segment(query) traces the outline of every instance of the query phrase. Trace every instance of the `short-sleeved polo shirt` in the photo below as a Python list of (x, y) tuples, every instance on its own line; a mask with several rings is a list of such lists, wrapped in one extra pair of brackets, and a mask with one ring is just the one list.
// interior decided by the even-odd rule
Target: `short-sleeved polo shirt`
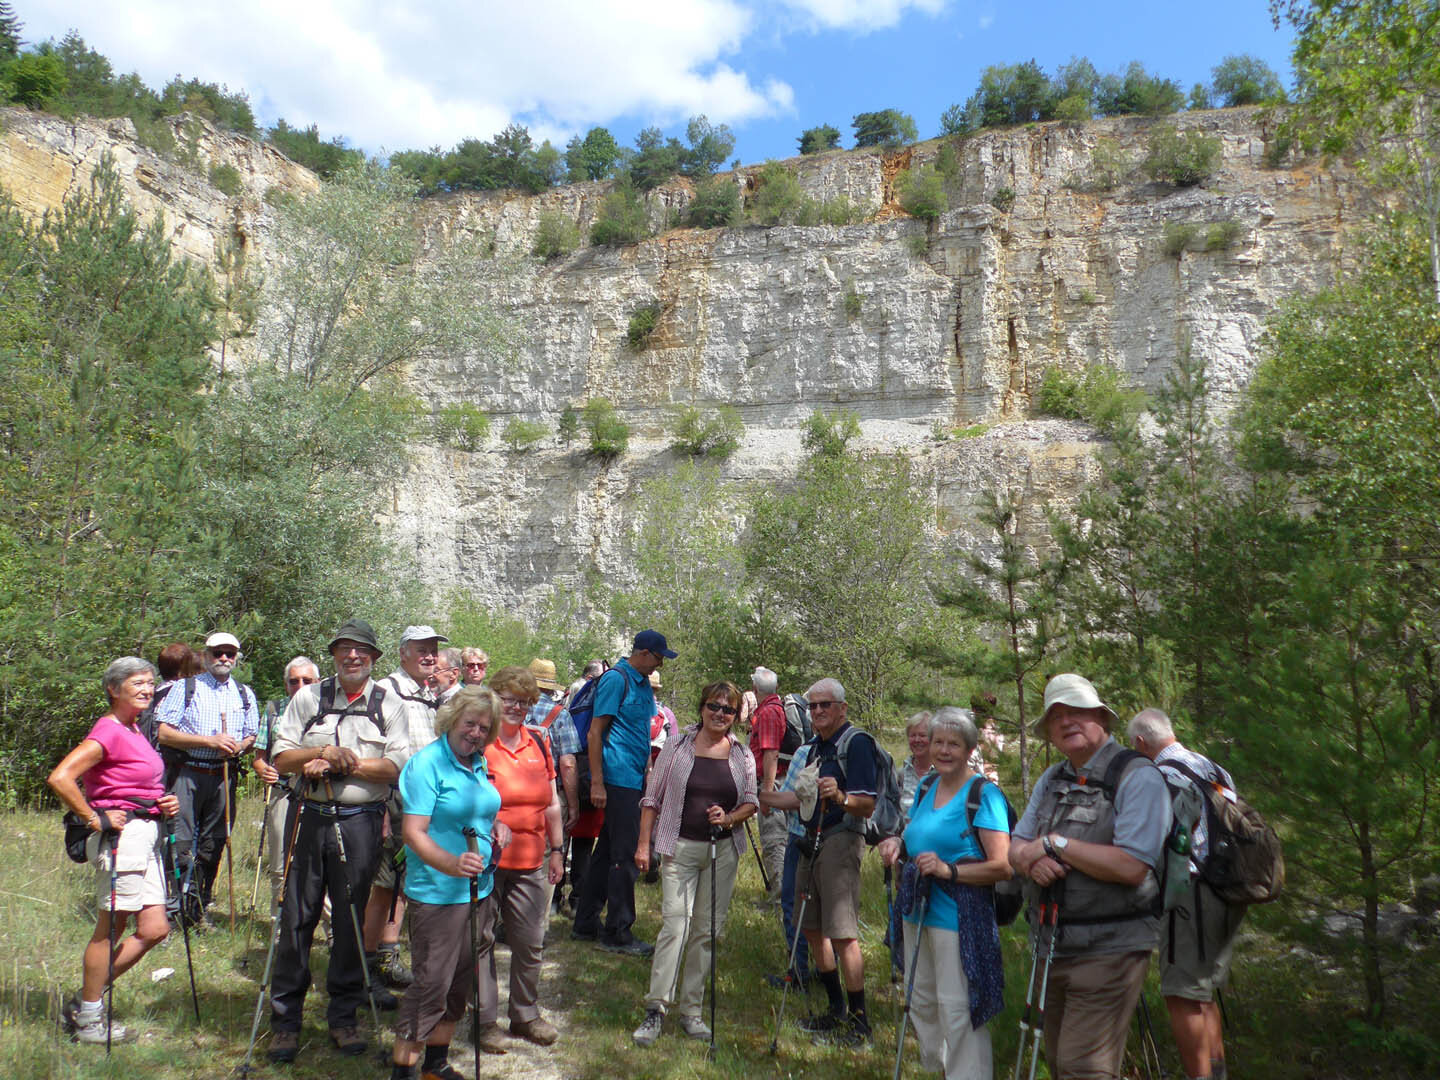
[(595, 690), (593, 716), (611, 716), (615, 718), (606, 732), (603, 744), (602, 758), (604, 783), (618, 787), (639, 790), (643, 788), (646, 767), (649, 761), (651, 719), (656, 711), (654, 696), (648, 678), (637, 671), (624, 658), (602, 676)]
[[(833, 777), (842, 793), (875, 798), (877, 794), (877, 779), (872, 735), (860, 730), (849, 740), (843, 769), (837, 755), (838, 747), (844, 733), (852, 726), (847, 720), (828, 740), (817, 736), (810, 757), (819, 762), (818, 778)], [(821, 830), (841, 825), (847, 815), (837, 804), (818, 799), (816, 812), (823, 814), (819, 823)]]
[(555, 794), (555, 770), (551, 758), (539, 741), (544, 738), (543, 729), (538, 732), (522, 725), (520, 745), (512, 751), (497, 737), (485, 750), (487, 771), (501, 798), (499, 820), (511, 829), (512, 840), (504, 850), (498, 864), (502, 869), (528, 872), (543, 864), (549, 842), (544, 815)]
[[(903, 834), (905, 847), (911, 856), (927, 851), (933, 852), (946, 862), (965, 861), (983, 858), (984, 853), (977, 836), (968, 833), (966, 808), (972, 785), (984, 783), (973, 824), (975, 828), (999, 832), (1009, 832), (1009, 820), (1004, 797), (999, 787), (976, 774), (942, 807), (936, 810), (935, 803), (938, 782), (928, 784), (923, 797), (916, 800), (910, 821)], [(958, 926), (958, 909), (955, 901), (943, 888), (931, 888), (924, 925), (953, 930)]]
[[(491, 845), (490, 837), (501, 803), (500, 794), (485, 774), (484, 755), (475, 754), (472, 771), (457, 760), (447, 738), (441, 737), (410, 757), (400, 776), (400, 790), (407, 815), (429, 817), (428, 834), (437, 845), (456, 856), (468, 849), (462, 830), (469, 825), (479, 833), (479, 851), (489, 859)], [(451, 876), (428, 865), (408, 845), (404, 889), (409, 898), (432, 904), (466, 904), (470, 898), (469, 878)], [(480, 896), (487, 896), (493, 882), (490, 874), (481, 875)]]

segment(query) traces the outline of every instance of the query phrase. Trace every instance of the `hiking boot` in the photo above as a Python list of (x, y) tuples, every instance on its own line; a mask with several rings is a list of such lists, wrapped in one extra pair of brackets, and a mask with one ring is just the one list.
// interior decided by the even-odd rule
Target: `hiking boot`
[(377, 979), (371, 982), (370, 993), (377, 1009), (383, 1011), (394, 1011), (398, 1009), (398, 999)]
[(700, 1016), (684, 1016), (679, 1017), (679, 1025), (684, 1034), (690, 1038), (707, 1042), (712, 1036), (712, 1030)]
[(382, 945), (377, 951), (374, 970), (378, 972), (385, 985), (392, 988), (406, 988), (413, 984), (413, 972), (403, 963), (398, 946), (390, 946)]
[(844, 1016), (828, 1012), (819, 1014), (813, 1014), (800, 1018), (796, 1022), (800, 1030), (812, 1034), (828, 1034), (840, 1026), (845, 1020)]
[(573, 927), (570, 936), (572, 940), (594, 943), (598, 940), (598, 935), (596, 931), (592, 930), (584, 930)]
[(422, 1080), (466, 1080), (465, 1076), (447, 1061), (443, 1064), (434, 1069), (422, 1069), (420, 1075)]
[(299, 1046), (299, 1031), (272, 1031), (271, 1045), (267, 1053), (268, 1059), (273, 1063), (291, 1063), (297, 1058)]
[(558, 1039), (559, 1034), (556, 1028), (542, 1017), (528, 1021), (510, 1021), (510, 1033), (512, 1037), (521, 1038), (541, 1046), (549, 1046), (554, 1044)]
[(846, 1049), (859, 1049), (873, 1045), (873, 1034), (868, 1022), (851, 1015), (828, 1032), (816, 1034), (811, 1041), (816, 1045), (830, 1045)]
[(600, 941), (600, 948), (607, 951), (616, 953), (644, 958), (650, 958), (654, 951), (654, 946), (638, 939), (633, 939), (627, 942), (614, 942)]
[(368, 1044), (355, 1026), (330, 1029), (330, 1039), (337, 1051), (346, 1056), (359, 1056), (364, 1054)]
[(498, 1024), (493, 1022), (481, 1026), (478, 1036), (477, 1048), (483, 1052), (496, 1055), (502, 1055), (508, 1052), (507, 1041)]
[(652, 1045), (661, 1034), (665, 1014), (661, 1009), (649, 1008), (646, 1012), (641, 1024), (632, 1034), (633, 1041), (638, 1045), (645, 1047)]

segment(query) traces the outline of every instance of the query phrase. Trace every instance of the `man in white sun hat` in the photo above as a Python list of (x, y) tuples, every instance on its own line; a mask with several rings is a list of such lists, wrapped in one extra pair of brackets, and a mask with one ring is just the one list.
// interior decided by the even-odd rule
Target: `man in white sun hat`
[(1051, 742), (1065, 759), (1042, 774), (1013, 833), (1010, 861), (1025, 883), (1037, 949), (1050, 947), (1049, 929), (1042, 935), (1038, 924), (1049, 905), (1058, 904), (1058, 930), (1043, 1008), (1046, 1055), (1053, 1078), (1119, 1078), (1126, 1036), (1160, 932), (1161, 907), (1157, 880), (1172, 809), (1165, 779), (1147, 758), (1123, 747), (1110, 733), (1117, 717), (1088, 680), (1074, 673), (1053, 677), (1046, 686), (1043, 712), (1033, 731)]

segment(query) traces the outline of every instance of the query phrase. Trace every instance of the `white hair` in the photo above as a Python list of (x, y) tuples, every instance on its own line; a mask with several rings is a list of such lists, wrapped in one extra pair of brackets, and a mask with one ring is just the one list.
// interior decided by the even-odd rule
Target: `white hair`
[(751, 678), (753, 688), (757, 695), (766, 696), (777, 692), (778, 680), (776, 673), (760, 665), (754, 671)]
[(1167, 714), (1156, 708), (1147, 708), (1136, 714), (1129, 724), (1127, 730), (1127, 736), (1132, 740), (1137, 737), (1142, 738), (1149, 744), (1163, 744), (1176, 739), (1173, 726)]
[(929, 734), (933, 738), (938, 731), (943, 730), (958, 734), (968, 751), (973, 751), (978, 743), (979, 737), (971, 709), (954, 706), (946, 706), (937, 710), (931, 717), (929, 723)]
[(284, 671), (284, 678), (288, 681), (292, 672), (297, 668), (309, 668), (319, 677), (319, 668), (312, 660), (303, 655), (298, 655), (286, 664)]
[(844, 686), (837, 679), (827, 677), (815, 682), (806, 692), (807, 701), (816, 691), (828, 692), (836, 702), (846, 702)]

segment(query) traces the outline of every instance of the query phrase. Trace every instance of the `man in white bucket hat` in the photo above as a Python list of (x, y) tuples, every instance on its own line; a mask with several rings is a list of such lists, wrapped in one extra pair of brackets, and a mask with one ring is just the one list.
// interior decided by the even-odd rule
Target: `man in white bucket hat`
[(1167, 786), (1158, 769), (1142, 755), (1127, 750), (1110, 735), (1117, 716), (1087, 679), (1075, 673), (1054, 676), (1045, 687), (1044, 710), (1033, 730), (1053, 744), (1066, 760), (1046, 770), (1032, 791), (1026, 810), (1014, 829), (1010, 857), (1013, 868), (1024, 879), (1031, 921), (1038, 927), (1046, 906), (1058, 904), (1058, 930), (1043, 1008), (1046, 1055), (1053, 1078), (1119, 1078), (1126, 1037), (1153, 950), (1159, 941), (1161, 906), (1156, 871), (1160, 868), (1172, 811)]

